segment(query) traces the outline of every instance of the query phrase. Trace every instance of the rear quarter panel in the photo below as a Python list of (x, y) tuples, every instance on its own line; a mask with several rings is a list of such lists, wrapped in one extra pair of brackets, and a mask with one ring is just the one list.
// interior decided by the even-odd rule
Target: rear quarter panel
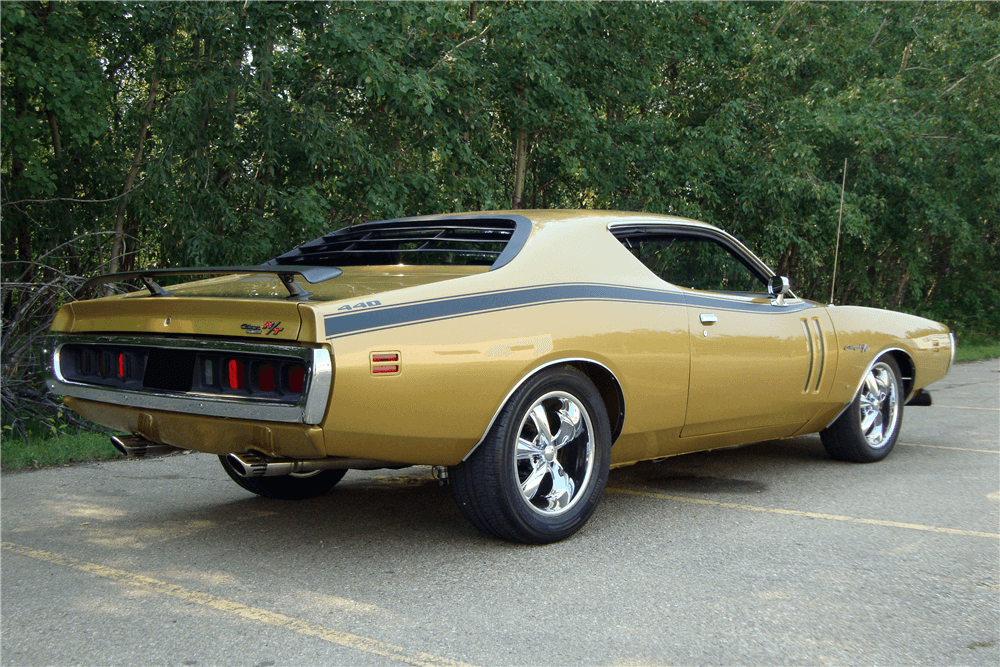
[[(380, 298), (380, 307), (355, 320), (365, 330), (352, 330), (341, 302), (303, 306), (303, 331), (316, 331), (318, 341), (332, 346), (335, 371), (330, 407), (323, 425), (328, 455), (367, 457), (409, 463), (452, 465), (461, 461), (484, 436), (508, 395), (527, 377), (553, 362), (583, 360), (602, 365), (619, 379), (626, 403), (622, 447), (615, 447), (614, 459), (633, 460), (657, 456), (656, 441), (623, 437), (636, 433), (678, 429), (683, 425), (688, 378), (688, 330), (683, 303), (647, 303), (629, 297), (632, 289), (674, 290), (642, 270), (602, 224), (587, 223), (537, 224), (525, 249), (508, 266), (494, 272), (389, 293)], [(401, 356), (399, 374), (373, 376), (371, 353), (398, 352)], [(555, 263), (545, 249), (557, 245), (576, 261)], [(494, 306), (477, 310), (479, 297)]]

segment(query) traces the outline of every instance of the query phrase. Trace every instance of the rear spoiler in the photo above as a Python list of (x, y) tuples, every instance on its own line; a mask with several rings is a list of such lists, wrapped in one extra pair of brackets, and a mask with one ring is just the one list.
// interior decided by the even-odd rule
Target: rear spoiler
[(217, 275), (251, 273), (276, 274), (289, 293), (288, 299), (303, 299), (313, 294), (304, 290), (295, 283), (294, 275), (298, 275), (311, 284), (322, 282), (340, 276), (342, 272), (341, 268), (320, 266), (260, 265), (255, 266), (197, 267), (162, 269), (153, 269), (123, 272), (98, 276), (90, 279), (83, 284), (82, 289), (133, 278), (137, 278), (143, 282), (153, 297), (174, 296), (155, 282), (154, 277), (161, 276), (190, 275)]

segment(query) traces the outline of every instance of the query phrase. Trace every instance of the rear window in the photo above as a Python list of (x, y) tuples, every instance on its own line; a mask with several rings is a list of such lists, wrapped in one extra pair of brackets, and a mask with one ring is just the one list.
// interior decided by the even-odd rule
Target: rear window
[(329, 266), (414, 265), (478, 265), (498, 268), (511, 260), (523, 246), (532, 225), (524, 216), (512, 215), (495, 217), (453, 217), (437, 220), (422, 218), (367, 223), (346, 228), (318, 238), (272, 260), (266, 264)]

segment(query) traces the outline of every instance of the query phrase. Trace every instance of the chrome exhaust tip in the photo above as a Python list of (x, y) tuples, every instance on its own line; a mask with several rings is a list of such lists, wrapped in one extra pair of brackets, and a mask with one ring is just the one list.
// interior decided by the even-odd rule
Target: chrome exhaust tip
[(252, 452), (231, 453), (226, 456), (226, 461), (237, 475), (246, 478), (267, 477), (306, 473), (322, 470), (339, 469), (357, 469), (368, 470), (384, 468), (403, 468), (409, 465), (389, 462), (343, 457), (330, 457), (315, 459), (276, 459), (268, 458)]
[(138, 434), (111, 436), (110, 440), (113, 447), (126, 457), (141, 458), (149, 458), (184, 451), (184, 449), (156, 442), (149, 440)]
[(226, 459), (229, 464), (238, 475), (245, 478), (272, 476), (277, 473), (272, 472), (268, 475), (268, 470), (269, 466), (267, 460), (260, 456), (250, 453), (237, 454), (231, 453), (227, 455)]

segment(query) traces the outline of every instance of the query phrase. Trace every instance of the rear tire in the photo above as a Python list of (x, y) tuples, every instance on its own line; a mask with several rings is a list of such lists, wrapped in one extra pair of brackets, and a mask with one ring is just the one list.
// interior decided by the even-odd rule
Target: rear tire
[(891, 356), (887, 355), (876, 361), (866, 375), (855, 399), (836, 421), (820, 433), (823, 445), (833, 459), (863, 463), (875, 462), (884, 459), (892, 450), (898, 437), (902, 421), (903, 397), (899, 366)]
[(347, 470), (322, 470), (310, 473), (265, 477), (243, 477), (236, 472), (225, 456), (219, 456), (220, 462), (229, 476), (237, 485), (250, 492), (266, 498), (292, 500), (300, 500), (324, 495), (345, 476)]
[(606, 485), (611, 457), (611, 436), (607, 411), (598, 391), (583, 373), (569, 366), (545, 371), (528, 380), (507, 402), (486, 438), (465, 462), (450, 469), (449, 476), (454, 497), (462, 513), (481, 531), (500, 538), (523, 543), (549, 543), (568, 538), (585, 524), (594, 511)]

